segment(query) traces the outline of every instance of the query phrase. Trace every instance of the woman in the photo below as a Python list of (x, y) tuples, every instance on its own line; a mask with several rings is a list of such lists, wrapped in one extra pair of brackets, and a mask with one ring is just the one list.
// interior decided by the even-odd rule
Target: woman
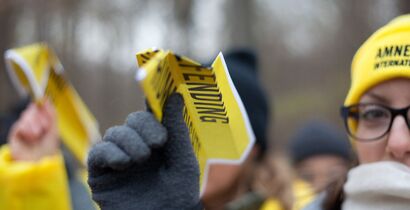
[(341, 186), (337, 191), (329, 191), (322, 202), (318, 201), (305, 209), (308, 209), (347, 209), (351, 210), (360, 209), (409, 209), (410, 205), (410, 119), (410, 59), (410, 14), (395, 19), (377, 31), (363, 44), (354, 57), (352, 64), (352, 80), (351, 87), (341, 111), (346, 127), (358, 156), (359, 165), (349, 171), (347, 179), (343, 186), (343, 194)]

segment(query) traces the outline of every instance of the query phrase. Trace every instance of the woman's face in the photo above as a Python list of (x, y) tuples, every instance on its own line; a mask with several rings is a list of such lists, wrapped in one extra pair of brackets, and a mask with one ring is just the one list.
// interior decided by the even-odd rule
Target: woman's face
[[(388, 160), (400, 162), (410, 167), (410, 132), (407, 123), (403, 116), (399, 115), (393, 119), (392, 125), (389, 133), (388, 133), (380, 139), (368, 142), (364, 142), (356, 141), (357, 150), (360, 163), (370, 163), (384, 160)], [(410, 105), (410, 79), (393, 79), (378, 85), (371, 89), (362, 96), (360, 103), (374, 103), (397, 109), (407, 107)], [(357, 132), (361, 132), (366, 133), (367, 131), (359, 126)]]

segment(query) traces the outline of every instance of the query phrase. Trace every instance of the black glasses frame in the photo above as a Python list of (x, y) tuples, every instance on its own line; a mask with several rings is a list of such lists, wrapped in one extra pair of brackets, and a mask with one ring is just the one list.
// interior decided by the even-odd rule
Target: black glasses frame
[[(374, 141), (379, 139), (383, 137), (388, 133), (390, 132), (394, 119), (398, 116), (403, 116), (406, 122), (408, 128), (410, 129), (410, 120), (407, 114), (408, 114), (410, 107), (410, 105), (404, 108), (398, 109), (393, 108), (383, 105), (375, 103), (358, 103), (360, 104), (355, 104), (348, 106), (343, 106), (340, 108), (340, 112), (342, 119), (343, 117), (344, 124), (348, 134), (353, 138), (359, 141)], [(354, 114), (350, 112), (350, 109), (355, 108), (357, 108), (361, 106), (365, 106), (367, 105), (372, 105), (381, 107), (389, 111), (391, 115), (391, 116), (388, 128), (381, 136), (373, 138), (360, 138), (354, 135), (350, 130), (348, 123), (348, 119), (349, 117), (353, 117), (357, 119), (357, 116), (354, 116)]]

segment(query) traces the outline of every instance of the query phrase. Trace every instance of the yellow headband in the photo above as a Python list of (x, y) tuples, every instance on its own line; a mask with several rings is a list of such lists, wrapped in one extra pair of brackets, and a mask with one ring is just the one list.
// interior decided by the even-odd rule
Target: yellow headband
[(396, 18), (377, 31), (362, 45), (356, 53), (353, 59), (351, 69), (351, 86), (344, 104), (346, 106), (358, 103), (362, 95), (372, 87), (385, 81), (395, 78), (410, 78), (410, 15), (404, 15)]

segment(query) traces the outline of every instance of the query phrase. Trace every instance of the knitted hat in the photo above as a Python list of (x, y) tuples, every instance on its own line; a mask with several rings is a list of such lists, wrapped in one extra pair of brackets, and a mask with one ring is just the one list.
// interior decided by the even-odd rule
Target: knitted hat
[(237, 49), (224, 54), (224, 56), (230, 75), (237, 90), (241, 98), (250, 119), (250, 122), (256, 137), (256, 144), (261, 148), (261, 156), (265, 153), (267, 146), (266, 132), (270, 115), (268, 101), (257, 74), (257, 59), (255, 55), (251, 50), (245, 49)]
[(403, 78), (410, 78), (410, 15), (404, 15), (396, 18), (377, 31), (362, 45), (353, 58), (351, 69), (351, 86), (344, 104), (347, 106), (358, 103), (362, 95), (372, 87), (384, 81), (400, 77)]
[(351, 152), (349, 142), (347, 137), (344, 132), (340, 131), (334, 127), (327, 123), (319, 121), (310, 121), (303, 126), (297, 131), (295, 135), (291, 140), (288, 147), (289, 151), (292, 161), (296, 164), (308, 158), (319, 155), (335, 155), (340, 157), (346, 160), (351, 160)]

